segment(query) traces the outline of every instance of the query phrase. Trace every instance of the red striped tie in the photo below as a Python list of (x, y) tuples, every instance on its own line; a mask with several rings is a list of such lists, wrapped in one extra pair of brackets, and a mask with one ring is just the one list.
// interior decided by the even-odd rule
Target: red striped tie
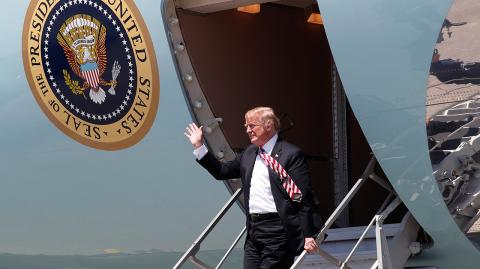
[(278, 174), (282, 182), (284, 188), (291, 199), (296, 202), (300, 202), (302, 198), (302, 194), (300, 190), (295, 183), (291, 177), (277, 160), (276, 160), (267, 153), (266, 153), (264, 149), (260, 147), (260, 154), (259, 154), (261, 158), (267, 166), (271, 168), (274, 172)]

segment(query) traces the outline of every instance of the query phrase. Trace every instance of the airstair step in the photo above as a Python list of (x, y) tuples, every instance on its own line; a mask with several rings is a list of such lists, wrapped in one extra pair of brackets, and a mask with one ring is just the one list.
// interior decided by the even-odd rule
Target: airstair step
[(472, 114), (465, 114), (447, 115), (436, 115), (432, 117), (432, 120), (440, 121), (445, 122), (452, 121), (456, 121), (465, 120), (469, 118), (470, 117), (476, 117), (480, 115), (480, 113), (476, 113)]
[(480, 108), (480, 102), (477, 101), (469, 103), (468, 107), (471, 108)]
[(465, 114), (469, 114), (480, 113), (480, 108), (455, 108), (453, 109), (448, 109), (446, 112), (447, 115), (452, 115)]
[[(362, 226), (360, 227), (339, 228), (327, 230), (328, 237), (321, 245), (322, 250), (343, 261), (345, 260), (359, 238), (366, 228), (366, 226)], [(350, 264), (356, 265), (352, 268), (370, 268), (371, 266), (377, 259), (375, 235), (375, 228), (374, 226), (369, 229), (364, 240), (360, 245), (352, 258)], [(328, 269), (339, 268), (321, 256), (316, 254), (308, 254), (298, 269), (317, 268)], [(383, 228), (387, 237), (387, 241), (391, 241), (401, 228), (401, 224), (384, 224)]]

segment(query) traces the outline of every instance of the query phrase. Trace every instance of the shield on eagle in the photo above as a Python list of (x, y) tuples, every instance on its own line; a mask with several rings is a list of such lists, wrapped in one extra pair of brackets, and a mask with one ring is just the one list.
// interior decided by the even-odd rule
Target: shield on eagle
[(112, 70), (112, 80), (108, 82), (101, 78), (106, 68), (107, 62), (106, 45), (105, 47), (106, 35), (106, 28), (96, 19), (89, 15), (83, 14), (78, 14), (67, 19), (61, 27), (57, 35), (57, 40), (62, 48), (72, 71), (80, 78), (84, 81), (82, 85), (79, 85), (78, 81), (72, 80), (67, 70), (63, 70), (63, 74), (67, 85), (74, 94), (80, 94), (84, 96), (86, 91), (93, 102), (97, 104), (101, 104), (105, 101), (107, 96), (102, 86), (110, 86), (108, 91), (111, 95), (115, 95), (116, 79), (120, 71), (120, 66), (115, 60)]
[(83, 75), (89, 85), (91, 85), (93, 89), (97, 89), (99, 84), (99, 72), (98, 65), (95, 63), (87, 63), (80, 66)]

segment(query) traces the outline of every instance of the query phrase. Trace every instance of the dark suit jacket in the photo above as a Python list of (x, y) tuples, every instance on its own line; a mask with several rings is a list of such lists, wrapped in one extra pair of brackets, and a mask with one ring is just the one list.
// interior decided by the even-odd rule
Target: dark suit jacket
[[(283, 223), (291, 250), (299, 254), (304, 248), (304, 237), (313, 237), (316, 231), (314, 230), (312, 213), (313, 203), (313, 196), (310, 185), (310, 181), (308, 169), (304, 155), (299, 148), (289, 143), (278, 138), (271, 155), (282, 165), (301, 191), (303, 196), (301, 203), (292, 201), (283, 187), (277, 174), (269, 168), (270, 181), (272, 193), (278, 213)], [(248, 212), (249, 205), (250, 185), (253, 168), (258, 151), (258, 147), (254, 145), (250, 145), (240, 154), (234, 160), (223, 163), (217, 160), (211, 153), (207, 153), (203, 158), (197, 161), (206, 169), (218, 180), (223, 180), (235, 178), (241, 178), (243, 187), (244, 196), (246, 211)], [(247, 230), (250, 228), (248, 217), (246, 222)]]

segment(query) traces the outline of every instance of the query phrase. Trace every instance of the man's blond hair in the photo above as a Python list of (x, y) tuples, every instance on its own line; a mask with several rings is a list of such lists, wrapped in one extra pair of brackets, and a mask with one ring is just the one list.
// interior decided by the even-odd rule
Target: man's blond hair
[(279, 131), (281, 126), (280, 124), (280, 120), (276, 115), (273, 109), (269, 107), (255, 107), (245, 113), (245, 118), (257, 117), (261, 122), (262, 124), (267, 125), (272, 125), (273, 123), (274, 130)]

